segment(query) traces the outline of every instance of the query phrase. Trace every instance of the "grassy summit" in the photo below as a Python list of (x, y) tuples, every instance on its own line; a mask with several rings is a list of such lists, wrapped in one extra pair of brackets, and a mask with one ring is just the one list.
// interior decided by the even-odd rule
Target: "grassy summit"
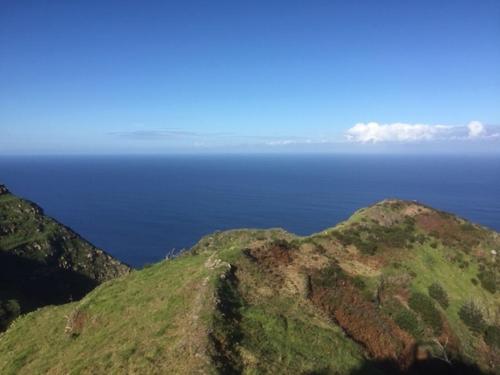
[(299, 237), (281, 230), (239, 230), (217, 233), (204, 238), (190, 250), (177, 257), (102, 284), (78, 302), (44, 308), (21, 317), (0, 337), (0, 373), (5, 374), (90, 374), (137, 373), (142, 374), (207, 373), (352, 374), (412, 371), (418, 373), (467, 371), (498, 372), (500, 364), (498, 265), (495, 253), (500, 250), (500, 234), (414, 202), (388, 200), (357, 212), (346, 222), (309, 237)]
[(58, 304), (81, 298), (99, 283), (129, 272), (129, 268), (89, 243), (68, 228), (43, 214), (43, 210), (34, 203), (19, 198), (9, 192), (5, 186), (0, 185), (0, 331), (4, 329), (11, 319), (20, 312), (26, 312), (48, 304)]

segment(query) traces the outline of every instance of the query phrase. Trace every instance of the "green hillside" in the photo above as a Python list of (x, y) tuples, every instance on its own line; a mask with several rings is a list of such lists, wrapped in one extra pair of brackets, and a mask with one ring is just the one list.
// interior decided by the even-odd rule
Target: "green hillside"
[(6, 328), (13, 317), (23, 312), (27, 312), (48, 304), (59, 304), (79, 299), (102, 282), (128, 273), (130, 269), (103, 251), (96, 248), (67, 227), (44, 215), (43, 210), (35, 204), (20, 198), (10, 193), (5, 186), (0, 185), (0, 331)]
[(238, 230), (216, 233), (204, 238), (190, 250), (176, 257), (104, 283), (77, 302), (42, 308), (19, 318), (0, 337), (0, 374), (187, 374), (201, 373), (244, 374), (365, 374), (410, 372), (419, 373), (500, 373), (500, 303), (498, 287), (500, 234), (414, 202), (388, 200), (358, 211), (346, 222), (308, 237), (299, 237), (281, 230)]

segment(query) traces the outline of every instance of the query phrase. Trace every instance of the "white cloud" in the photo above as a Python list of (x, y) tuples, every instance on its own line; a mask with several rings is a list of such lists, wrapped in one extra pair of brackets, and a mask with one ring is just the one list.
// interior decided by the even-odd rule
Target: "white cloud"
[(488, 128), (478, 121), (472, 121), (466, 126), (431, 125), (425, 124), (411, 124), (403, 123), (381, 124), (374, 122), (356, 124), (345, 132), (345, 136), (350, 142), (365, 143), (394, 142), (405, 143), (435, 141), (464, 141), (476, 139), (483, 140), (492, 140), (498, 138), (499, 132), (492, 132), (499, 127), (491, 126)]
[(299, 138), (295, 139), (281, 139), (266, 141), (265, 144), (269, 146), (280, 146), (293, 145), (308, 144), (321, 143), (325, 143), (325, 141), (324, 140), (320, 140), (304, 139)]
[(486, 131), (484, 126), (481, 122), (477, 121), (472, 121), (467, 125), (468, 131), (468, 137), (470, 138), (474, 138), (485, 135)]
[(285, 145), (296, 144), (297, 142), (296, 140), (292, 140), (286, 139), (284, 140), (279, 140), (267, 141), (266, 144), (270, 146), (280, 146)]
[(445, 133), (450, 130), (450, 126), (438, 125), (414, 124), (399, 123), (387, 124), (381, 124), (374, 122), (368, 123), (359, 123), (347, 130), (346, 135), (349, 140), (356, 142), (366, 143), (389, 142), (408, 142), (425, 141), (434, 139), (441, 133)]

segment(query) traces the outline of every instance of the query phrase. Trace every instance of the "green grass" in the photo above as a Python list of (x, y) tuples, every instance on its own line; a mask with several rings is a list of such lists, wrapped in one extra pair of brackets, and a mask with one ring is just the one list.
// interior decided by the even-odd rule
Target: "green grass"
[[(33, 213), (33, 209), (30, 204), (26, 201), (9, 194), (10, 195), (0, 195), (0, 211), (2, 216), (0, 218), (0, 225), (5, 226), (15, 226), (14, 233), (0, 236), (0, 250), (7, 251), (35, 242), (45, 241), (57, 231), (58, 225), (55, 221), (49, 218), (42, 216)], [(41, 256), (44, 254), (37, 254)]]
[[(156, 264), (121, 278), (104, 283), (79, 302), (56, 307), (46, 307), (18, 319), (0, 339), (0, 373), (35, 374), (49, 372), (78, 374), (91, 372), (108, 374), (128, 372), (145, 373), (162, 373), (166, 371), (182, 373), (194, 372), (202, 368), (210, 373), (215, 371), (196, 354), (208, 348), (207, 331), (213, 323), (213, 295), (222, 274), (227, 269), (223, 262), (237, 263), (242, 257), (241, 249), (257, 232), (239, 231), (211, 236), (209, 246), (202, 245), (197, 254), (187, 253), (174, 259)], [(286, 352), (271, 355), (286, 355), (289, 369), (309, 369), (320, 353), (327, 355), (319, 364), (329, 364), (335, 368), (351, 368), (360, 364), (361, 356), (358, 346), (344, 339), (339, 329), (324, 322), (322, 326), (311, 326), (300, 310), (294, 307), (295, 318), (288, 329), (290, 341)], [(243, 315), (242, 327), (245, 332), (243, 348), (247, 343), (249, 348), (257, 337), (251, 327), (266, 319), (265, 312), (258, 307), (248, 307)], [(65, 332), (69, 316), (77, 312), (86, 318), (83, 325), (74, 336)], [(266, 331), (268, 344), (279, 348), (285, 339), (283, 335), (274, 335), (274, 318), (270, 315)], [(309, 344), (305, 342), (311, 329), (317, 333), (317, 342)], [(279, 231), (266, 234), (270, 237), (278, 238), (284, 234)], [(218, 266), (208, 267), (209, 259), (220, 261)], [(248, 371), (259, 371), (250, 365)], [(288, 308), (281, 312), (288, 315)], [(338, 356), (345, 358), (340, 362)]]
[(274, 304), (259, 305), (250, 307), (242, 312), (242, 330), (245, 334), (241, 343), (244, 360), (247, 364), (245, 372), (249, 374), (280, 373), (303, 373), (328, 370), (334, 373), (347, 373), (360, 366), (363, 360), (362, 352), (358, 346), (351, 341), (346, 339), (342, 332), (337, 326), (314, 320), (314, 314), (308, 315), (304, 308), (286, 300), (275, 300)]
[[(220, 324), (215, 327), (217, 335), (226, 338), (226, 342), (230, 342), (237, 335), (240, 340), (231, 344), (233, 353), (241, 364), (239, 370), (246, 374), (289, 373), (299, 374), (329, 371), (327, 373), (347, 373), (362, 366), (364, 359), (363, 350), (354, 342), (346, 338), (341, 329), (323, 316), (303, 296), (283, 294), (276, 292), (280, 285), (254, 263), (245, 258), (235, 244), (217, 253), (221, 258), (236, 265), (236, 274), (239, 287), (231, 292), (232, 299), (238, 299), (233, 305), (235, 318), (228, 318), (230, 324)], [(272, 295), (261, 294), (257, 290), (276, 290)]]
[(0, 204), (6, 203), (14, 201), (16, 201), (18, 198), (11, 194), (1, 194), (0, 197)]
[(435, 282), (440, 283), (448, 296), (449, 306), (446, 310), (439, 307), (441, 313), (445, 316), (451, 327), (462, 343), (465, 354), (472, 359), (476, 354), (476, 339), (459, 317), (459, 311), (463, 304), (471, 300), (476, 301), (490, 316), (494, 316), (496, 310), (500, 304), (498, 296), (492, 296), (479, 285), (474, 285), (470, 280), (477, 275), (478, 263), (468, 256), (470, 261), (469, 266), (463, 270), (457, 264), (447, 260), (444, 255), (451, 250), (440, 247), (433, 249), (429, 244), (420, 247), (413, 252), (413, 256), (404, 262), (409, 269), (413, 270), (416, 275), (412, 282), (412, 290), (428, 295), (428, 288)]
[[(191, 331), (185, 319), (191, 312), (196, 294), (192, 291), (199, 287), (208, 271), (203, 266), (207, 256), (203, 255), (195, 257), (187, 255), (171, 261), (164, 262), (122, 278), (105, 283), (79, 302), (57, 307), (47, 307), (18, 319), (0, 339), (0, 373), (36, 374), (51, 371), (62, 373), (87, 373), (91, 371), (113, 373), (132, 372), (155, 373), (179, 356), (186, 358), (187, 364), (178, 361), (179, 365), (187, 366), (191, 355), (189, 345), (185, 347), (180, 344)], [(83, 312), (87, 318), (81, 332), (75, 339), (65, 333), (67, 318), (75, 309)], [(203, 300), (202, 309), (206, 307)]]
[[(433, 314), (447, 323), (460, 342), (462, 354), (472, 360), (480, 361), (481, 335), (474, 335), (459, 317), (459, 309), (470, 300), (482, 308), (489, 330), (489, 345), (497, 345), (498, 333), (492, 320), (500, 304), (498, 293), (491, 293), (472, 281), (480, 271), (479, 261), (474, 252), (446, 246), (437, 238), (430, 239), (418, 226), (418, 221), (398, 216), (400, 211), (410, 204), (391, 201), (359, 211), (349, 220), (334, 228), (309, 237), (299, 237), (282, 230), (237, 230), (215, 233), (204, 237), (189, 252), (103, 284), (79, 301), (57, 307), (49, 306), (21, 317), (0, 338), (0, 374), (54, 374), (191, 373), (216, 373), (222, 369), (251, 374), (284, 373), (296, 374), (319, 373), (347, 374), (361, 368), (376, 374), (376, 369), (367, 368), (367, 345), (354, 342), (333, 321), (339, 317), (322, 308), (319, 293), (344, 286), (356, 296), (356, 319), (366, 319), (372, 326), (379, 320), (392, 319), (420, 344), (428, 344), (437, 334), (428, 328), (434, 322), (411, 296), (420, 295), (426, 306), (432, 305)], [(335, 233), (350, 233), (350, 244), (378, 245), (374, 253), (359, 251), (342, 245)], [(288, 251), (285, 258), (273, 245), (281, 241)], [(21, 236), (8, 239), (10, 247), (20, 240)], [(392, 344), (392, 335), (381, 343)], [(469, 225), (462, 228), (469, 234), (472, 230)], [(26, 228), (24, 238), (33, 234)], [(376, 344), (378, 336), (368, 338)], [(493, 269), (486, 264), (482, 268)]]

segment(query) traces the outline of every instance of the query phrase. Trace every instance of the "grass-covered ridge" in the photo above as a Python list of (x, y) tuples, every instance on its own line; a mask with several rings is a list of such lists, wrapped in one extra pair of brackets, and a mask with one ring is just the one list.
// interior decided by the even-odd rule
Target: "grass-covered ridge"
[(27, 312), (44, 305), (64, 303), (81, 298), (99, 283), (127, 273), (129, 268), (104, 252), (96, 248), (67, 227), (44, 215), (43, 210), (35, 204), (20, 198), (10, 193), (5, 186), (0, 185), (0, 331), (2, 331), (19, 312)]
[(218, 233), (205, 237), (189, 251), (178, 256), (103, 284), (79, 301), (61, 306), (43, 308), (20, 318), (0, 337), (0, 374), (74, 373), (89, 374), (154, 373), (335, 374), (400, 372), (412, 369), (421, 373), (455, 371), (459, 368), (469, 371), (498, 372), (500, 363), (499, 327), (498, 264), (494, 251), (500, 250), (500, 234), (413, 202), (389, 200), (356, 212), (352, 218), (334, 227), (308, 237), (298, 237), (281, 230), (237, 230)]

